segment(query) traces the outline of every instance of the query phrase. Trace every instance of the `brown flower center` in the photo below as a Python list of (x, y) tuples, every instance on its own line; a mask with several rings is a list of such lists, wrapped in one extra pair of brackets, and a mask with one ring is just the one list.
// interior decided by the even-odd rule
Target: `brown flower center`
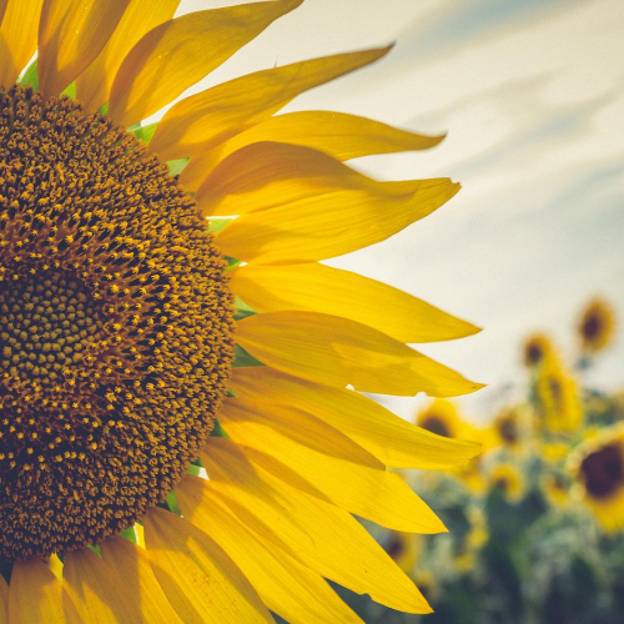
[(16, 87), (0, 96), (0, 561), (60, 552), (100, 540), (133, 524), (149, 507), (163, 501), (213, 427), (213, 418), (223, 395), (233, 350), (231, 298), (224, 272), (226, 267), (193, 203), (162, 164), (124, 130), (98, 115), (84, 114), (79, 104), (66, 98), (43, 99), (39, 93)]
[(610, 444), (587, 456), (581, 464), (581, 472), (584, 478), (586, 490), (591, 497), (598, 499), (604, 499), (608, 498), (624, 485), (624, 460), (621, 447), (617, 444)]

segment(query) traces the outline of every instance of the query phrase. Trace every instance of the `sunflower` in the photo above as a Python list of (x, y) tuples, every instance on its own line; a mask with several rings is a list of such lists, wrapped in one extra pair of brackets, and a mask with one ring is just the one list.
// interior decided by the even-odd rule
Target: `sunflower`
[(570, 459), (570, 468), (576, 482), (572, 492), (575, 497), (583, 502), (606, 532), (611, 533), (624, 529), (624, 424), (619, 424), (602, 431), (599, 435), (585, 442)]
[(536, 383), (536, 393), (538, 401), (538, 410), (541, 420), (540, 425), (550, 432), (557, 433), (576, 432), (580, 427), (583, 420), (583, 409), (576, 381), (572, 375), (566, 371), (564, 367), (557, 358), (552, 357), (545, 360), (543, 365), (540, 369)]
[(469, 424), (462, 420), (455, 405), (451, 402), (443, 399), (436, 399), (426, 408), (417, 414), (416, 420), (416, 424), (420, 427), (440, 436), (456, 439), (474, 437), (474, 430)]
[(509, 502), (519, 502), (523, 497), (525, 490), (525, 481), (523, 475), (515, 464), (501, 461), (492, 468), (488, 475), (489, 484), (491, 489), (498, 489)]
[(578, 334), (581, 340), (582, 348), (585, 353), (594, 353), (609, 347), (613, 340), (615, 325), (615, 318), (611, 307), (608, 303), (601, 299), (596, 298), (587, 305), (582, 314), (578, 327)]
[(539, 365), (553, 353), (553, 346), (549, 337), (543, 334), (539, 333), (531, 336), (526, 340), (523, 349), (523, 357), (525, 365), (529, 367), (534, 367)]
[(492, 424), (491, 431), (493, 439), (490, 444), (493, 446), (501, 446), (513, 450), (519, 449), (525, 437), (525, 425), (522, 408), (518, 407), (503, 409), (495, 418)]
[(559, 509), (566, 507), (569, 501), (569, 486), (568, 482), (564, 476), (556, 472), (550, 473), (550, 472), (542, 475), (539, 480), (540, 488), (546, 500), (552, 508)]
[(359, 392), (453, 396), (480, 387), (405, 344), (448, 340), (476, 333), (476, 327), (389, 286), (318, 262), (379, 242), (443, 205), (459, 188), (447, 179), (378, 182), (343, 164), (345, 160), (366, 155), (428, 148), (441, 141), (350, 115), (317, 111), (276, 115), (294, 96), (384, 57), (389, 48), (348, 53), (277, 67), (241, 77), (181, 100), (155, 125), (140, 125), (301, 2), (277, 0), (202, 11), (174, 18), (178, 0), (10, 0), (0, 3), (0, 279), (2, 383), (0, 398), (0, 622), (270, 622), (270, 610), (290, 622), (359, 622), (326, 582), (327, 578), (390, 607), (414, 613), (430, 610), (422, 595), (351, 514), (400, 532), (433, 533), (445, 530), (439, 519), (388, 467), (436, 469), (454, 466), (477, 453), (475, 444), (443, 438), (404, 422)]
[[(408, 533), (392, 531), (387, 541), (384, 545), (384, 549), (402, 570), (409, 575), (415, 565), (421, 550), (419, 541), (420, 536)], [(422, 587), (418, 588), (422, 591)]]

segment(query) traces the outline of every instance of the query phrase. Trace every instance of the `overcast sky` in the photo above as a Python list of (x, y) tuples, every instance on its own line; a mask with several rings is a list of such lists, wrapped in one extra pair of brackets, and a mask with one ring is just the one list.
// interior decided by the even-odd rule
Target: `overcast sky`
[[(501, 388), (520, 378), (519, 349), (522, 339), (535, 328), (552, 332), (571, 356), (575, 346), (572, 333), (582, 304), (595, 293), (610, 299), (624, 319), (624, 35), (624, 0), (307, 0), (302, 7), (281, 19), (202, 83), (203, 87), (243, 73), (307, 58), (397, 41), (395, 49), (377, 65), (302, 96), (287, 109), (333, 109), (365, 115), (424, 133), (448, 132), (448, 138), (436, 149), (415, 154), (364, 159), (351, 164), (384, 180), (449, 175), (464, 188), (447, 206), (387, 242), (330, 262), (394, 284), (486, 328), (470, 339), (421, 348), (472, 378), (489, 384), (488, 388), (458, 401), (472, 418), (482, 420), (501, 400)], [(592, 374), (595, 382), (604, 387), (624, 387), (624, 342), (621, 338)], [(197, 0), (182, 0), (181, 13), (233, 3)], [(408, 418), (417, 400), (392, 401), (395, 411)]]

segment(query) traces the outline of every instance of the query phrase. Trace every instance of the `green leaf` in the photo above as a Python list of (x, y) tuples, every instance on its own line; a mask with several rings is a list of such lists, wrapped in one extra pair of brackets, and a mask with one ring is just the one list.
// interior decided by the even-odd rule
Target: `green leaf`
[(234, 220), (234, 217), (211, 217), (209, 220), (209, 231), (216, 233), (220, 232), (223, 229), (232, 221)]

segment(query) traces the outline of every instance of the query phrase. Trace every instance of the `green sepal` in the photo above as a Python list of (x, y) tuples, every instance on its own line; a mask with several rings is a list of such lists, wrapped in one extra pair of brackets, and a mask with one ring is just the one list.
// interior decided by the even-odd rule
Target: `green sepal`
[(169, 169), (169, 174), (174, 177), (179, 175), (184, 169), (187, 165), (191, 158), (181, 158), (167, 161), (167, 165)]
[(239, 345), (235, 345), (235, 356), (234, 361), (232, 365), (233, 368), (244, 367), (249, 367), (264, 366), (264, 364), (256, 359), (250, 354), (242, 347)]
[(27, 68), (17, 82), (18, 86), (31, 86), (34, 90), (38, 90), (38, 70), (37, 59), (35, 59)]

